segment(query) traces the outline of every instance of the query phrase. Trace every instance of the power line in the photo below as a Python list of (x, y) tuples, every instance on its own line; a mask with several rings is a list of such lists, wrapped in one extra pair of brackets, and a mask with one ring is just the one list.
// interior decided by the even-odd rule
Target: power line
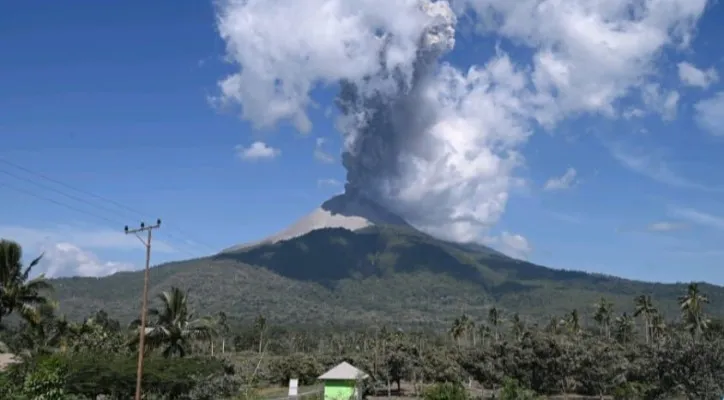
[[(4, 187), (22, 194), (36, 198), (68, 209), (82, 214), (108, 222), (113, 226), (123, 225), (118, 219), (115, 220), (68, 204), (63, 202), (58, 201), (52, 198), (38, 194), (17, 186), (11, 185), (5, 182), (0, 182), (0, 187)], [(176, 250), (178, 250), (193, 258), (198, 258), (199, 254), (194, 254), (183, 248), (172, 247)], [(173, 239), (171, 235), (167, 234), (167, 236)]]
[(30, 183), (36, 186), (59, 194), (70, 199), (83, 203), (92, 207), (100, 208), (112, 213), (117, 213), (117, 211), (106, 207), (97, 205), (90, 202), (80, 197), (75, 196), (71, 194), (66, 193), (51, 186), (36, 182), (8, 171), (0, 170), (0, 173), (16, 178), (16, 179)]
[[(40, 178), (44, 180), (81, 194), (92, 197), (105, 203), (110, 204), (135, 216), (139, 216), (142, 218), (147, 218), (149, 214), (125, 205), (112, 199), (97, 194), (89, 191), (78, 188), (44, 174), (30, 169), (1, 157), (0, 162), (22, 171)], [(92, 207), (101, 208), (112, 213), (117, 214), (118, 210), (113, 210), (107, 207), (94, 204), (85, 199), (66, 193), (51, 186), (42, 184), (8, 171), (0, 170), (0, 172), (13, 177), (17, 179), (32, 183), (37, 186), (42, 187), (60, 194), (71, 199), (84, 203)], [(204, 247), (212, 253), (215, 253), (218, 249), (194, 238), (186, 232), (178, 227), (172, 227), (171, 230), (176, 232), (181, 236), (186, 237), (186, 239), (175, 238), (186, 243), (191, 242)], [(170, 233), (166, 233), (167, 237), (174, 238)], [(170, 229), (166, 228), (167, 232)]]
[(86, 211), (81, 209), (53, 199), (48, 197), (31, 192), (9, 184), (5, 182), (0, 182), (0, 186), (6, 187), (7, 188), (29, 196), (49, 202), (59, 206), (64, 207), (77, 212), (84, 214), (109, 222), (114, 225), (118, 225), (119, 221), (115, 221), (103, 216)]

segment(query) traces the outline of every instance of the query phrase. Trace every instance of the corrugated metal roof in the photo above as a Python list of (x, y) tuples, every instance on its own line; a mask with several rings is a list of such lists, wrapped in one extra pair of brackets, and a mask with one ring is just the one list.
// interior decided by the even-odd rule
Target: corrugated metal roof
[(318, 379), (323, 380), (351, 380), (364, 379), (368, 377), (368, 375), (350, 364), (346, 362), (342, 362), (319, 377)]

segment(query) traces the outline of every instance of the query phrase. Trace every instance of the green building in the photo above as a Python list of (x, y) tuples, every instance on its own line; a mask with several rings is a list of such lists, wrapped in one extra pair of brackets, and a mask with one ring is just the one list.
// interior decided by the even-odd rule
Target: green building
[(361, 384), (363, 380), (368, 378), (367, 374), (346, 362), (343, 362), (317, 378), (324, 383), (324, 400), (360, 400), (362, 397), (362, 388)]

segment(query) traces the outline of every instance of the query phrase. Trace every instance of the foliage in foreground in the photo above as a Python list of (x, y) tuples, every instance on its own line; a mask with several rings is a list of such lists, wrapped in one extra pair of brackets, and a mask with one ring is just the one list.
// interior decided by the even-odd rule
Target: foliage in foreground
[[(0, 391), (0, 399), (65, 399), (69, 397), (94, 399), (101, 394), (113, 399), (124, 399), (134, 392), (136, 380), (136, 358), (130, 355), (110, 355), (102, 357), (92, 357), (88, 354), (59, 353), (52, 355), (35, 357), (12, 367), (6, 372), (0, 375), (4, 381)], [(208, 358), (192, 358), (172, 359), (160, 357), (150, 357), (145, 361), (143, 386), (145, 393), (168, 399), (184, 399), (227, 398), (238, 392), (239, 385), (232, 377), (234, 372), (219, 360)]]
[[(724, 394), (724, 323), (709, 318), (705, 310), (709, 300), (696, 284), (691, 284), (679, 299), (680, 319), (667, 321), (659, 312), (652, 296), (644, 294), (633, 298), (633, 313), (616, 313), (613, 304), (604, 298), (593, 305), (586, 325), (587, 311), (574, 309), (541, 325), (491, 306), (485, 321), (465, 315), (458, 316), (446, 332), (409, 332), (374, 325), (363, 331), (344, 331), (332, 328), (322, 331), (273, 329), (261, 314), (246, 330), (227, 326), (225, 316), (193, 318), (185, 292), (172, 288), (157, 299), (161, 306), (150, 313), (143, 388), (147, 399), (211, 400), (229, 398), (241, 394), (251, 398), (257, 387), (285, 384), (291, 377), (299, 378), (302, 385), (312, 384), (323, 371), (344, 360), (366, 371), (372, 378), (370, 391), (391, 393), (402, 389), (402, 382), (412, 383), (414, 394), (430, 400), (463, 400), (481, 395), (463, 386), (473, 382), (502, 399), (533, 399), (537, 396), (567, 393), (596, 396), (612, 395), (618, 399), (659, 399), (680, 396), (691, 399), (715, 399)], [(0, 399), (58, 399), (69, 400), (90, 399), (102, 394), (111, 399), (127, 399), (134, 392), (138, 329), (135, 325), (126, 330), (101, 309), (81, 323), (73, 323), (56, 314), (56, 308), (40, 288), (46, 283), (41, 277), (34, 280), (11, 271), (23, 270), (17, 257), (6, 258), (13, 262), (0, 265), (0, 283), (3, 316), (20, 317), (20, 325), (0, 330), (0, 340), (25, 360), (0, 374)]]

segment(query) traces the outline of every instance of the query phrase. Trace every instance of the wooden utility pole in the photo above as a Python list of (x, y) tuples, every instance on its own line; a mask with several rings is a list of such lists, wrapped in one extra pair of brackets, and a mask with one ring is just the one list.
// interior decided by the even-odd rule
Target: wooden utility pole
[[(135, 400), (141, 400), (143, 366), (144, 360), (145, 338), (148, 292), (151, 249), (152, 230), (160, 228), (161, 222), (159, 218), (154, 226), (146, 226), (142, 221), (139, 228), (135, 229), (130, 229), (126, 225), (124, 229), (126, 234), (133, 234), (144, 244), (146, 251), (146, 258), (144, 276), (144, 282), (142, 298), (141, 319), (141, 323), (139, 333), (139, 343), (136, 384)], [(147, 231), (147, 238), (145, 241), (139, 233)]]

